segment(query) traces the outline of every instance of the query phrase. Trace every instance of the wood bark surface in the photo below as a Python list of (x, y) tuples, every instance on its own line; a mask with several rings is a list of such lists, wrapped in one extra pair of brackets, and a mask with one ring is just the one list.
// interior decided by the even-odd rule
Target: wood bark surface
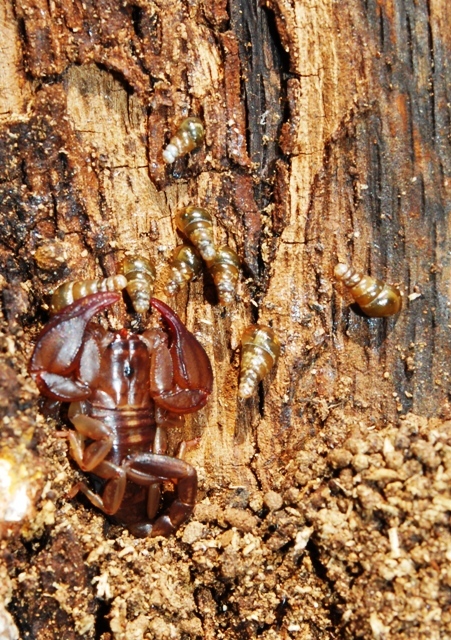
[[(451, 423), (449, 364), (451, 353), (449, 215), (451, 198), (450, 107), (451, 24), (445, 0), (265, 0), (198, 1), (4, 0), (0, 7), (0, 252), (2, 299), (1, 432), (0, 460), (30, 497), (28, 513), (16, 524), (3, 522), (0, 628), (8, 639), (269, 638), (444, 638), (451, 635), (450, 511)], [(207, 274), (170, 303), (207, 349), (216, 376), (212, 399), (171, 440), (199, 438), (199, 446), (187, 455), (200, 474), (199, 502), (192, 520), (170, 539), (136, 539), (81, 500), (67, 498), (71, 488), (82, 476), (68, 457), (62, 419), (42, 404), (26, 369), (35, 338), (46, 320), (50, 292), (67, 280), (112, 275), (125, 254), (142, 254), (155, 261), (158, 277), (156, 296), (163, 296), (168, 260), (181, 238), (175, 227), (175, 213), (192, 202), (208, 208), (214, 217), (216, 243), (235, 247), (243, 266), (235, 304), (222, 308)], [(344, 288), (334, 282), (333, 268), (340, 260), (397, 285), (403, 294), (403, 312), (391, 319), (370, 319), (354, 313)], [(272, 325), (283, 342), (278, 366), (249, 401), (237, 399), (240, 336), (247, 325), (257, 322)], [(207, 132), (203, 147), (168, 168), (161, 151), (187, 115), (201, 116)], [(127, 322), (125, 308), (107, 317), (114, 328)]]

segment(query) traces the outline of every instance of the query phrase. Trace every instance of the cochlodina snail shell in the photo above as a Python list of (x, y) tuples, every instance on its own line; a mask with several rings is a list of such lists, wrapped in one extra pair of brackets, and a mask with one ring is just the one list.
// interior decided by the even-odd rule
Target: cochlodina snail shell
[(189, 117), (182, 121), (176, 133), (171, 139), (169, 143), (162, 153), (164, 161), (169, 164), (173, 163), (176, 159), (199, 147), (203, 142), (205, 133), (202, 121), (196, 117)]
[(192, 280), (199, 275), (202, 269), (202, 260), (200, 254), (194, 247), (187, 245), (181, 245), (175, 249), (170, 265), (171, 274), (168, 282), (166, 288), (168, 295), (175, 295)]
[(219, 248), (214, 259), (206, 262), (215, 284), (220, 304), (227, 305), (233, 302), (236, 291), (240, 270), (240, 263), (237, 254), (229, 247), (225, 245)]
[(278, 337), (272, 329), (266, 326), (260, 325), (252, 325), (245, 330), (242, 339), (242, 345), (241, 364), (238, 394), (241, 398), (249, 398), (254, 394), (260, 381), (266, 376), (277, 361), (280, 354), (280, 343)]
[(211, 216), (207, 210), (196, 206), (189, 206), (176, 214), (176, 223), (178, 228), (192, 243), (199, 251), (203, 259), (207, 262), (213, 260), (216, 254), (216, 249), (214, 245), (213, 228), (212, 220)]
[(127, 285), (127, 280), (124, 275), (118, 274), (107, 278), (67, 282), (57, 288), (52, 296), (50, 304), (50, 311), (53, 315), (75, 301), (81, 298), (94, 293), (109, 291), (122, 291)]
[(120, 266), (120, 270), (126, 278), (127, 283), (126, 288), (136, 312), (142, 314), (148, 311), (154, 287), (154, 283), (156, 276), (156, 271), (154, 265), (146, 258), (139, 256), (125, 257)]
[(336, 265), (334, 272), (336, 278), (341, 281), (350, 292), (355, 301), (364, 314), (370, 317), (385, 317), (393, 315), (399, 312), (402, 307), (402, 298), (400, 292), (393, 286), (370, 276), (361, 274), (352, 267), (344, 263), (340, 263)]

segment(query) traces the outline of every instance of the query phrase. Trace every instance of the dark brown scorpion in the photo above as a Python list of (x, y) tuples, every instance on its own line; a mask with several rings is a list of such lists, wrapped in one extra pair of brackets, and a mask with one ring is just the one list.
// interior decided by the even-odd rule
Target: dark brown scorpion
[[(120, 300), (121, 296), (115, 292), (101, 292), (86, 296), (69, 305), (53, 317), (40, 334), (29, 365), (29, 370), (43, 395), (58, 401), (71, 403), (68, 416), (76, 430), (68, 433), (71, 455), (83, 471), (91, 473), (99, 488), (97, 492), (81, 482), (77, 487), (92, 503), (115, 521), (125, 526), (136, 536), (168, 536), (190, 517), (194, 508), (197, 490), (197, 472), (192, 466), (180, 458), (167, 455), (166, 431), (181, 415), (197, 411), (204, 406), (212, 389), (212, 371), (208, 357), (202, 346), (174, 312), (162, 301), (152, 298), (150, 303), (163, 317), (169, 330), (150, 329), (138, 335), (125, 329), (116, 332), (108, 331), (91, 321), (94, 315)], [(176, 484), (177, 496), (165, 513), (156, 518), (160, 503), (161, 487), (168, 479)]]

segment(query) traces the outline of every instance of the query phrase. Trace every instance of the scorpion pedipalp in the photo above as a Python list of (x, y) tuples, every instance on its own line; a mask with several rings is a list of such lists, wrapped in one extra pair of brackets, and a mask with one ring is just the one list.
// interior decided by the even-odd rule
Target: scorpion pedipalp
[(76, 370), (79, 363), (86, 328), (91, 319), (99, 312), (120, 300), (120, 294), (113, 292), (102, 292), (89, 295), (74, 302), (55, 315), (44, 328), (39, 337), (29, 365), (29, 371), (42, 393), (47, 396), (55, 399), (69, 401), (82, 399), (88, 396), (90, 392), (88, 386), (76, 378)]
[(210, 361), (204, 349), (193, 335), (186, 328), (172, 309), (160, 300), (152, 298), (149, 304), (159, 311), (168, 325), (171, 338), (169, 348), (173, 369), (173, 379), (175, 387), (164, 389), (159, 388), (157, 394), (153, 396), (157, 405), (176, 413), (189, 413), (204, 406), (212, 390), (213, 378)]

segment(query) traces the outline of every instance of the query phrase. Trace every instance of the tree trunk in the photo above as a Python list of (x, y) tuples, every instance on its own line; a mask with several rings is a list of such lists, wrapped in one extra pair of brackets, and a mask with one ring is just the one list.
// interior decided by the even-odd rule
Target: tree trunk
[[(450, 101), (451, 25), (445, 0), (353, 0), (349, 2), (285, 0), (248, 1), (152, 2), (6, 0), (0, 8), (0, 47), (4, 64), (0, 78), (0, 246), (2, 301), (1, 407), (4, 416), (0, 461), (31, 499), (15, 525), (7, 521), (8, 498), (3, 498), (3, 576), (0, 624), (8, 638), (34, 639), (249, 638), (435, 638), (451, 636), (450, 590), (451, 424), (449, 361), (451, 355), (449, 217), (451, 197)], [(186, 457), (199, 470), (200, 490), (194, 518), (170, 539), (136, 539), (80, 499), (69, 499), (70, 490), (83, 476), (68, 458), (63, 423), (48, 404), (43, 407), (25, 369), (34, 341), (45, 320), (49, 293), (66, 280), (110, 276), (126, 253), (151, 257), (158, 272), (156, 297), (162, 297), (171, 251), (182, 240), (175, 227), (175, 213), (192, 202), (213, 213), (215, 242), (236, 248), (243, 266), (236, 302), (226, 309), (218, 304), (208, 275), (196, 281), (170, 303), (209, 352), (215, 376), (214, 392), (206, 408), (189, 419), (172, 440), (199, 438), (199, 446)], [(240, 337), (246, 326), (256, 322), (273, 326), (282, 341), (282, 358), (251, 400), (237, 398)], [(403, 312), (392, 318), (367, 318), (351, 309), (349, 296), (332, 276), (336, 262), (348, 262), (361, 271), (397, 285), (403, 296)], [(182, 119), (196, 114), (205, 122), (206, 141), (198, 151), (166, 166), (161, 152)], [(108, 319), (113, 326), (127, 322), (125, 309)]]

